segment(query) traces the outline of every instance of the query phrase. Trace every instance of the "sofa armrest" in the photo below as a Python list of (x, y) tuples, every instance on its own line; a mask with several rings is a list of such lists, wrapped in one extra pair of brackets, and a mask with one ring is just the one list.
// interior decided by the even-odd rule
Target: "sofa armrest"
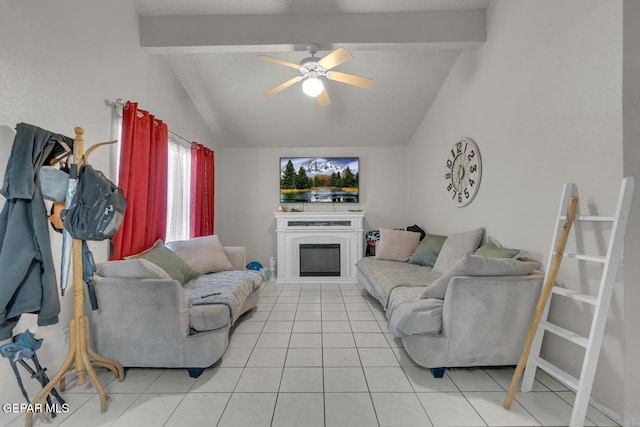
[(114, 278), (129, 279), (171, 279), (171, 277), (159, 266), (145, 259), (131, 259), (125, 260), (112, 261), (96, 264), (96, 272), (98, 276)]
[(176, 342), (190, 334), (188, 305), (183, 289), (179, 282), (169, 279), (127, 279), (96, 276), (95, 288), (99, 306), (98, 310), (90, 312), (96, 343), (106, 345), (138, 345), (142, 348), (149, 348), (139, 343), (152, 341), (159, 342), (167, 341)]
[[(446, 291), (443, 308), (443, 320), (441, 333), (449, 338), (449, 355), (468, 355), (472, 357), (487, 354), (500, 355), (495, 364), (508, 364), (518, 360), (542, 287), (544, 276), (542, 272), (537, 271), (528, 276), (487, 276), (483, 277), (457, 276), (452, 278)], [(458, 362), (465, 363), (464, 359)]]
[(224, 250), (235, 270), (245, 270), (247, 265), (246, 252), (246, 248), (242, 246), (224, 246)]

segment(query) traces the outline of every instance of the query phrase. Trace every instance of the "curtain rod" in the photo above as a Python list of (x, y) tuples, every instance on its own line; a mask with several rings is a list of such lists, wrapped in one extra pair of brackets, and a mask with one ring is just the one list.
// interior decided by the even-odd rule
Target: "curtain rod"
[[(185, 138), (169, 130), (168, 133), (172, 136), (180, 140), (180, 141), (177, 142), (181, 142), (191, 147), (193, 143), (193, 142), (188, 140)], [(127, 101), (121, 98), (118, 98), (114, 101), (112, 101), (112, 106), (116, 108), (118, 107), (122, 108), (126, 108), (127, 106)], [(121, 112), (120, 114), (119, 113), (120, 117), (122, 116)]]
[(168, 133), (172, 136), (181, 140), (180, 142), (181, 142), (189, 146), (190, 148), (192, 145), (194, 143), (181, 136), (171, 131), (168, 131)]

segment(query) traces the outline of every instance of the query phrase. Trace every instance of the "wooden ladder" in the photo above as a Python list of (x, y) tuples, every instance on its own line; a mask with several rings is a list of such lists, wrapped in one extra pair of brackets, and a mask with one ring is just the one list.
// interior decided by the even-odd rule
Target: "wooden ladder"
[[(622, 181), (615, 216), (585, 216), (577, 215), (573, 218), (569, 218), (570, 214), (565, 214), (576, 191), (575, 185), (569, 182), (564, 186), (549, 258), (548, 266), (552, 266), (554, 259), (554, 252), (559, 251), (564, 258), (571, 258), (576, 260), (604, 264), (597, 296), (580, 293), (554, 284), (555, 276), (551, 279), (550, 292), (545, 296), (544, 288), (539, 303), (544, 307), (538, 323), (534, 317), (523, 353), (526, 364), (521, 388), (521, 392), (528, 392), (532, 390), (536, 369), (540, 368), (575, 391), (576, 395), (570, 422), (571, 427), (583, 426), (589, 402), (593, 383), (618, 268), (622, 253), (624, 239), (634, 188), (634, 177), (625, 177)], [(554, 248), (565, 223), (573, 221), (606, 222), (612, 224), (606, 256), (564, 252), (564, 247)], [(595, 306), (588, 338), (547, 321), (551, 294), (558, 295)], [(580, 376), (576, 378), (540, 357), (540, 352), (545, 331), (561, 337), (586, 349), (585, 350)], [(510, 390), (504, 403), (505, 408), (510, 408), (522, 371), (520, 363), (513, 377)]]

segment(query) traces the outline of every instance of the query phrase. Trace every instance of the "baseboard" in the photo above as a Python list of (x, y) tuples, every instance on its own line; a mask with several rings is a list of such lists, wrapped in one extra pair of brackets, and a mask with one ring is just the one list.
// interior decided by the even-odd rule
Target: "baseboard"
[(284, 278), (278, 277), (275, 281), (276, 284), (295, 284), (332, 283), (337, 283), (341, 284), (350, 283), (356, 283), (356, 278), (354, 277), (328, 276), (324, 277), (306, 277)]
[(640, 426), (640, 424), (624, 424), (624, 417), (620, 414), (603, 404), (603, 403), (592, 397), (590, 399), (590, 404), (595, 408), (614, 421), (621, 426), (625, 427), (630, 426), (628, 427), (635, 426)]

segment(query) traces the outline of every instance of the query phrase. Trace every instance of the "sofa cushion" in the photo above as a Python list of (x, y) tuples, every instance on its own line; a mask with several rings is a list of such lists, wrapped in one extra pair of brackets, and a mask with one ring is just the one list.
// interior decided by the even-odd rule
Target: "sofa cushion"
[(447, 238), (447, 236), (427, 234), (418, 246), (410, 258), (408, 263), (429, 267), (433, 267), (440, 252)]
[(211, 304), (207, 305), (197, 305), (189, 308), (189, 317), (191, 330), (192, 329), (199, 332), (214, 330), (228, 325), (230, 321), (230, 315), (229, 308), (223, 304)]
[(475, 253), (477, 255), (485, 256), (489, 257), (508, 258), (518, 259), (523, 255), (523, 251), (519, 249), (515, 249), (505, 248), (496, 240), (488, 236), (487, 242), (479, 248)]
[(535, 269), (539, 267), (539, 263), (532, 261), (522, 261), (513, 259), (486, 257), (467, 253), (445, 273), (426, 287), (422, 296), (423, 299), (430, 298), (444, 299), (449, 282), (453, 276), (523, 276), (531, 274)]
[(252, 293), (259, 290), (261, 284), (263, 279), (259, 272), (251, 270), (234, 270), (205, 274), (190, 282), (183, 287), (185, 297), (190, 304), (194, 306), (199, 305), (220, 304), (224, 304), (229, 307), (231, 322), (232, 326), (238, 318), (243, 312), (243, 306)]
[(109, 277), (129, 279), (165, 279), (170, 280), (172, 279), (167, 272), (157, 265), (145, 259), (130, 259), (126, 260), (113, 261), (102, 263), (96, 265), (96, 273), (103, 277)]
[(217, 235), (206, 236), (198, 237), (187, 240), (168, 242), (165, 246), (173, 251), (196, 271), (203, 274), (222, 271), (229, 271), (234, 269)]
[(374, 257), (365, 257), (356, 263), (358, 274), (365, 277), (371, 288), (370, 293), (378, 299), (384, 309), (387, 309), (389, 296), (396, 287), (419, 287), (422, 289), (440, 276), (442, 274), (434, 272), (431, 268), (425, 267), (403, 262), (379, 260)]
[(420, 234), (415, 232), (400, 230), (395, 230), (380, 228), (380, 239), (376, 248), (376, 258), (381, 260), (402, 261), (408, 261), (418, 245), (420, 240)]
[(482, 239), (484, 232), (484, 228), (480, 228), (470, 231), (451, 234), (445, 241), (433, 267), (434, 271), (444, 274), (459, 260), (466, 254), (471, 252), (475, 252), (478, 248)]
[(159, 238), (152, 247), (138, 254), (127, 257), (125, 259), (145, 259), (159, 266), (173, 278), (183, 285), (201, 274), (194, 270), (190, 266), (175, 253), (166, 247)]
[(397, 337), (401, 337), (420, 334), (435, 334), (440, 332), (442, 324), (442, 313), (444, 301), (440, 299), (420, 299), (421, 295), (424, 291), (424, 288), (408, 287), (397, 287), (391, 294), (387, 311), (388, 323), (388, 329), (391, 334)]

